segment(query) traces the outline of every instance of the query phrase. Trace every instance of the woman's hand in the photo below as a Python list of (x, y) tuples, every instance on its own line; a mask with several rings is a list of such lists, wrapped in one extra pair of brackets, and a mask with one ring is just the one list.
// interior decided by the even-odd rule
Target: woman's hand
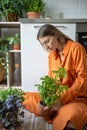
[(56, 116), (61, 105), (60, 105), (59, 101), (55, 103), (51, 106), (50, 107), (41, 105), (39, 102), (38, 106), (39, 104), (39, 111), (40, 115), (49, 119), (52, 119)]
[(39, 105), (39, 113), (40, 115), (46, 117), (44, 116), (48, 116), (49, 112), (51, 111), (51, 107), (47, 107), (41, 104), (41, 103), (37, 104)]

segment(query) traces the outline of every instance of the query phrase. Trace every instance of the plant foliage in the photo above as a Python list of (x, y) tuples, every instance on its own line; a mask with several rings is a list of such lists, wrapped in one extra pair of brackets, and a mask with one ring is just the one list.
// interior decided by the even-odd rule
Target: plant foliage
[(4, 80), (7, 76), (7, 72), (9, 61), (9, 46), (10, 48), (9, 41), (8, 42), (7, 38), (5, 38), (1, 37), (0, 40), (0, 55), (2, 55), (0, 58), (0, 62), (2, 65), (5, 71), (5, 75)]
[(41, 13), (44, 9), (45, 5), (45, 2), (42, 0), (24, 0), (25, 4), (25, 8), (26, 12), (37, 12)]
[(20, 37), (18, 33), (16, 33), (15, 36), (9, 37), (7, 39), (10, 45), (13, 44), (19, 44), (20, 42)]
[(14, 130), (18, 127), (19, 127), (22, 122), (23, 122), (24, 114), (23, 109), (24, 107), (21, 102), (23, 102), (21, 100), (21, 96), (20, 96), (16, 94), (15, 95), (11, 95), (7, 97), (7, 99), (3, 101), (1, 99), (0, 104), (0, 114), (1, 122), (4, 128), (6, 128), (8, 130)]
[(6, 100), (8, 96), (17, 94), (17, 95), (21, 96), (21, 100), (24, 101), (24, 91), (22, 89), (9, 87), (10, 88), (4, 89), (0, 89), (0, 99), (1, 101)]
[(53, 104), (57, 101), (59, 101), (57, 100), (61, 97), (60, 96), (64, 91), (65, 90), (68, 88), (64, 85), (61, 85), (60, 81), (66, 76), (66, 72), (64, 68), (60, 67), (59, 66), (58, 70), (53, 71), (54, 74), (55, 72), (55, 77), (54, 78), (50, 77), (47, 75), (43, 77), (40, 78), (41, 82), (41, 84), (35, 84), (35, 86), (37, 86), (38, 91), (40, 95), (41, 100), (43, 103), (44, 104), (48, 106), (54, 105)]
[(23, 17), (23, 12), (25, 7), (24, 2), (24, 0), (0, 0), (0, 16), (4, 16), (2, 15), (6, 16), (10, 13), (16, 13), (20, 18)]

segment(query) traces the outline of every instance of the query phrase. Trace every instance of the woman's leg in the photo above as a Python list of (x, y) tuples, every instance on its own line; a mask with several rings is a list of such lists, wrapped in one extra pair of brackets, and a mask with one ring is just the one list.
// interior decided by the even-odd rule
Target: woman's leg
[(37, 115), (39, 115), (39, 110), (38, 103), (40, 102), (40, 98), (38, 93), (36, 92), (26, 92), (24, 96), (24, 100), (25, 99), (23, 103), (23, 105), (26, 107), (24, 108), (31, 112)]

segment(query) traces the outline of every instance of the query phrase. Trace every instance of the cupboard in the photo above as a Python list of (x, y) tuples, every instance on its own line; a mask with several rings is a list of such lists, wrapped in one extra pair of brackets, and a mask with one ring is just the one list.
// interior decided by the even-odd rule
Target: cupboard
[[(5, 73), (4, 77), (0, 82), (0, 87), (2, 88), (6, 87), (5, 88), (10, 86), (15, 87), (21, 87), (21, 50), (14, 50), (10, 47), (12, 46), (9, 46), (9, 51), (7, 52), (5, 52), (1, 50), (0, 51), (0, 59), (4, 59), (3, 63), (4, 61), (4, 64), (6, 64), (5, 68), (3, 69), (5, 69)], [(20, 23), (18, 22), (0, 22), (0, 38), (6, 38), (10, 36), (14, 36), (16, 34), (14, 33), (19, 33), (20, 35)]]

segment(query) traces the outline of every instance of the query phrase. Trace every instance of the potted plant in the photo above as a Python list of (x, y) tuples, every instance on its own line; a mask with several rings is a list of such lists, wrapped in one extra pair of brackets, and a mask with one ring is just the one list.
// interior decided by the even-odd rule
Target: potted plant
[[(39, 18), (41, 13), (43, 13), (45, 5), (45, 2), (42, 0), (24, 0), (25, 4), (25, 10), (27, 13), (27, 17), (30, 18)], [(35, 15), (36, 16), (33, 15), (34, 13)]]
[(11, 47), (15, 50), (19, 50), (20, 48), (20, 37), (18, 33), (16, 33), (15, 36), (9, 37), (7, 39), (10, 45), (14, 45)]
[(0, 65), (2, 69), (1, 68), (2, 73), (0, 73), (1, 77), (2, 77), (4, 78), (2, 80), (6, 79), (7, 73), (8, 64), (8, 60), (6, 59), (9, 59), (9, 54), (8, 56), (9, 50), (9, 46), (10, 48), (9, 41), (8, 42), (7, 38), (5, 38), (1, 37), (0, 40), (0, 52), (1, 50), (0, 55)]
[(20, 128), (23, 121), (24, 115), (24, 110), (23, 112), (24, 107), (22, 103), (22, 101), (24, 101), (23, 95), (23, 91), (19, 89), (20, 90), (16, 89), (8, 88), (10, 89), (2, 90), (0, 92), (1, 96), (0, 94), (0, 124), (2, 125), (1, 127), (5, 128), (7, 130), (16, 130), (16, 128), (20, 127), (18, 128)]
[(13, 0), (15, 1), (9, 0), (0, 0), (0, 16), (2, 19), (4, 15), (5, 16), (8, 22), (9, 21), (18, 21), (18, 17), (21, 18), (23, 17), (23, 12), (25, 7), (24, 6), (24, 1), (22, 0)]
[(8, 42), (7, 38), (5, 38), (1, 37), (0, 40), (0, 51), (3, 52), (8, 52), (9, 50), (9, 40)]
[[(59, 102), (58, 101), (60, 98), (60, 96), (64, 91), (65, 90), (67, 89), (67, 86), (63, 85), (61, 85), (61, 80), (66, 76), (66, 72), (64, 68), (60, 67), (59, 66), (58, 70), (53, 71), (53, 72), (55, 75), (55, 77), (54, 78), (50, 77), (47, 75), (40, 78), (41, 82), (40, 84), (35, 84), (35, 87), (36, 85), (40, 96), (40, 101), (41, 99), (40, 103), (42, 107), (47, 106), (50, 108), (52, 108), (53, 105), (57, 103), (58, 104)], [(52, 117), (53, 119), (53, 116), (55, 116), (56, 112), (56, 111), (53, 113), (50, 114), (54, 114), (54, 115), (50, 115), (50, 119)]]
[(1, 89), (0, 87), (0, 100), (3, 100), (1, 101), (8, 99), (6, 98), (10, 95), (14, 95), (16, 94), (20, 96), (21, 96), (21, 100), (23, 101), (24, 100), (24, 96), (23, 95), (25, 94), (23, 90), (22, 89), (9, 87), (10, 88), (5, 89)]

